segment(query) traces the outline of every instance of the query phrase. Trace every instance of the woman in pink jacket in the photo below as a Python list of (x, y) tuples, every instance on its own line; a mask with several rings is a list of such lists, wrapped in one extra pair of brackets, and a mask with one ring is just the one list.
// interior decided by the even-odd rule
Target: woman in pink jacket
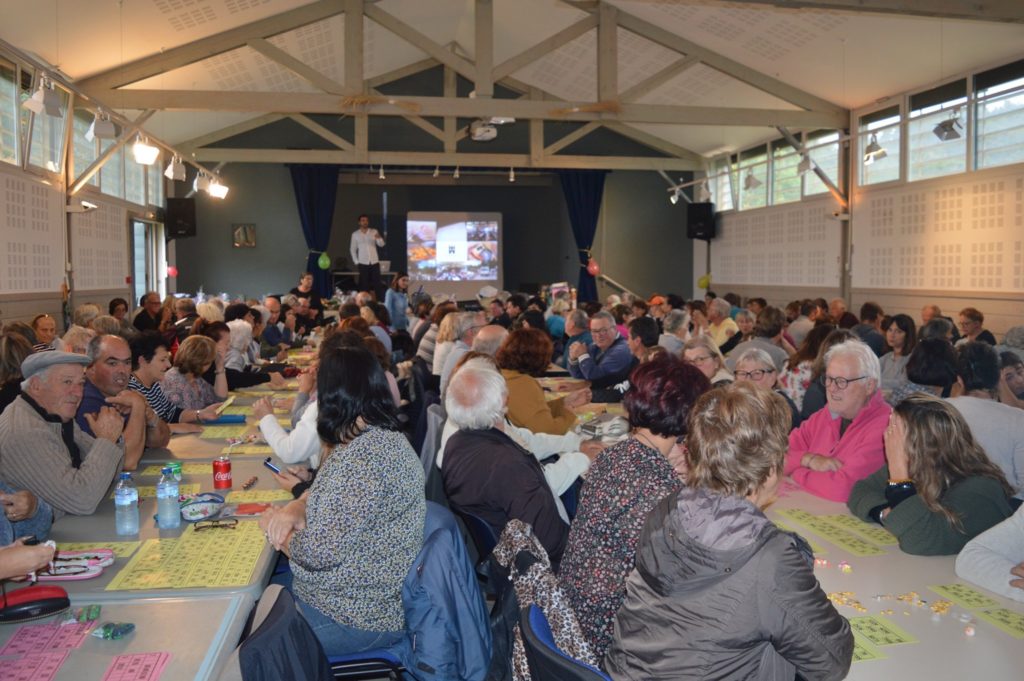
[(826, 370), (821, 378), (826, 388), (827, 404), (791, 433), (784, 471), (798, 484), (814, 495), (845, 503), (854, 484), (877, 470), (885, 461), (883, 436), (891, 411), (878, 389), (880, 381), (880, 367), (878, 358), (866, 344), (857, 340), (851, 340), (830, 348), (825, 357)]

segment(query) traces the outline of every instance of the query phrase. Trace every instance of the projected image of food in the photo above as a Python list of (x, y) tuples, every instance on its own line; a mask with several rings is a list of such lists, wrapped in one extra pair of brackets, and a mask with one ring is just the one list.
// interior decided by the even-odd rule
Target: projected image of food
[[(430, 282), (500, 282), (500, 231), (501, 219), (499, 214), (443, 213), (408, 213), (407, 215), (407, 252), (411, 279), (422, 284)], [(467, 289), (467, 293), (475, 294), (475, 289)]]

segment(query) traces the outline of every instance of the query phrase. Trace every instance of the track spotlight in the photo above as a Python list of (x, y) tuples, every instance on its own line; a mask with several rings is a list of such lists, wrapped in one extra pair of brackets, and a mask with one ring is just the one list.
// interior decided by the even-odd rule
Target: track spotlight
[(158, 147), (149, 144), (147, 139), (140, 134), (133, 145), (132, 150), (134, 160), (141, 165), (152, 165), (156, 160), (159, 155), (160, 151)]
[(670, 203), (674, 205), (678, 203), (680, 196), (680, 189), (677, 187), (669, 197)]
[(962, 128), (959, 119), (959, 110), (957, 109), (952, 114), (950, 118), (937, 124), (933, 129), (933, 134), (941, 141), (946, 141), (960, 139), (961, 135), (958, 128)]
[(432, 175), (433, 178), (438, 178), (439, 176), (440, 171), (439, 170), (439, 166), (435, 166), (435, 168)]
[(96, 139), (112, 139), (116, 137), (116, 129), (113, 123), (105, 113), (97, 112), (94, 116), (94, 120), (85, 134), (85, 138), (89, 141)]
[(378, 179), (381, 180), (386, 180), (386, 176), (384, 170), (383, 164), (380, 164), (379, 168)]
[(193, 184), (193, 190), (197, 192), (200, 191), (208, 191), (211, 183), (209, 176), (207, 176), (205, 172), (201, 171), (196, 174)]
[(748, 172), (744, 180), (743, 188), (746, 190), (752, 190), (762, 186), (763, 182), (761, 181), (753, 175), (752, 169), (747, 171)]
[(812, 170), (812, 163), (808, 155), (803, 155), (800, 161), (797, 166), (797, 171), (799, 175), (803, 175)]
[(863, 160), (865, 165), (869, 165), (878, 160), (885, 158), (887, 154), (886, 150), (879, 145), (876, 134), (872, 134), (868, 144), (864, 151)]
[(453, 179), (457, 179), (456, 180), (460, 178), (460, 167), (457, 165), (453, 173)]
[(229, 191), (228, 187), (220, 182), (219, 177), (216, 177), (209, 183), (208, 192), (211, 197), (220, 199), (224, 199)]
[(708, 184), (706, 180), (700, 184), (698, 191), (698, 202), (704, 203), (705, 202), (709, 202), (711, 199), (711, 194), (708, 188)]
[(183, 181), (186, 179), (186, 171), (185, 166), (180, 157), (175, 154), (167, 166), (164, 172), (164, 176), (168, 179), (172, 180)]
[(55, 90), (52, 83), (46, 75), (41, 76), (38, 88), (34, 94), (28, 99), (22, 103), (22, 106), (36, 114), (44, 113), (49, 116), (54, 117), (61, 117), (61, 103), (59, 95)]
[(516, 180), (515, 172), (513, 167), (510, 167), (509, 175), (508, 180), (510, 183), (514, 183)]

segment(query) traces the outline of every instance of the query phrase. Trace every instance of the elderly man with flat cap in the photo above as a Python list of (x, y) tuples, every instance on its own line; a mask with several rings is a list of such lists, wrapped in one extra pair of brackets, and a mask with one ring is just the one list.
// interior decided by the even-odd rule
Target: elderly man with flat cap
[(124, 455), (120, 440), (124, 426), (122, 416), (112, 407), (103, 407), (96, 413), (85, 417), (96, 437), (85, 434), (74, 420), (82, 396), (85, 379), (83, 370), (90, 360), (82, 355), (54, 351), (30, 355), (22, 364), (22, 393), (0, 416), (0, 477), (10, 485), (30, 491), (52, 507), (55, 520), (65, 514), (88, 515), (94, 512), (120, 469)]

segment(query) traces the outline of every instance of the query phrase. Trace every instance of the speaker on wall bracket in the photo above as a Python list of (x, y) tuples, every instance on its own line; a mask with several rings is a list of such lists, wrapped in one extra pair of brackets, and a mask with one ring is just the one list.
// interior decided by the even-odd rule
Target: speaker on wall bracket
[(164, 221), (166, 240), (196, 236), (196, 207), (194, 198), (166, 198), (167, 204)]
[(693, 239), (701, 239), (709, 241), (717, 236), (715, 205), (710, 202), (695, 202), (687, 204), (687, 237)]

